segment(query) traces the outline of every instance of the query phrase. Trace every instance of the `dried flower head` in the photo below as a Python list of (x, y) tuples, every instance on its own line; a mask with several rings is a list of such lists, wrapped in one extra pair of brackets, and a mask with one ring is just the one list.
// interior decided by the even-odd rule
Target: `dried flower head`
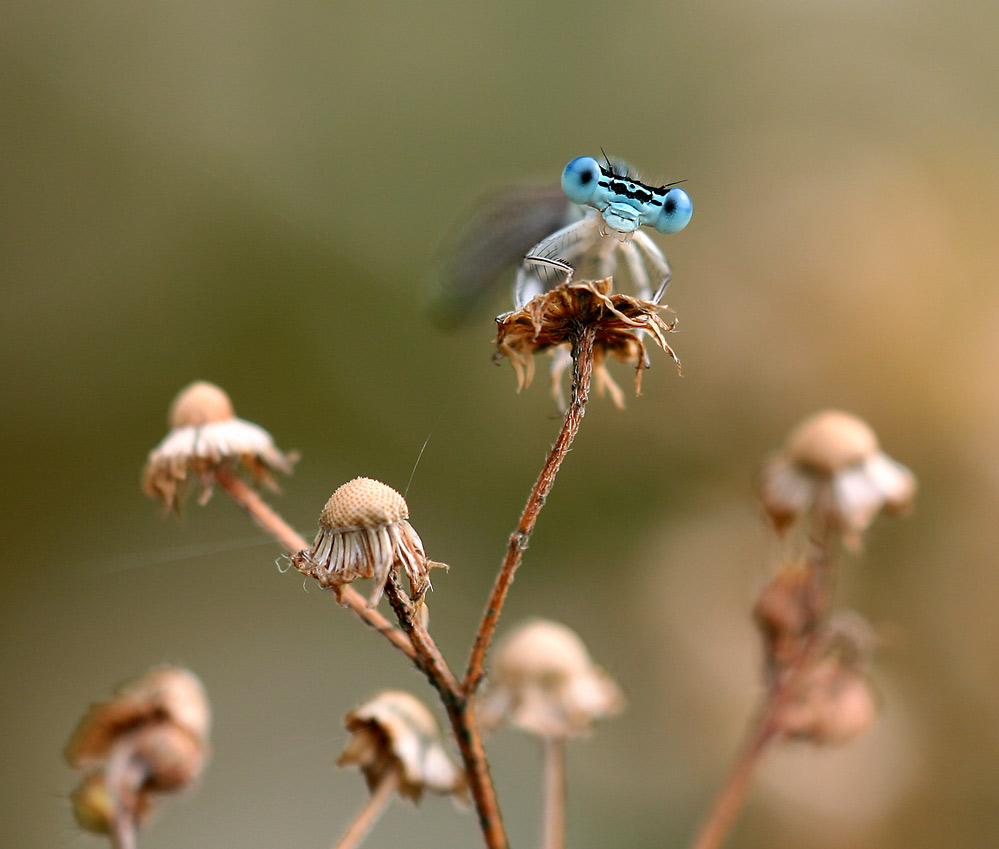
[(65, 750), (69, 765), (88, 771), (83, 780), (72, 796), (76, 818), (82, 827), (94, 831), (108, 831), (115, 816), (123, 816), (136, 825), (141, 824), (154, 807), (153, 794), (178, 790), (187, 786), (201, 774), (207, 755), (210, 714), (207, 699), (200, 681), (188, 670), (172, 667), (157, 667), (139, 679), (119, 689), (110, 701), (93, 705), (79, 724)]
[(784, 447), (767, 462), (761, 473), (760, 493), (764, 508), (776, 530), (782, 534), (805, 515), (809, 514), (843, 534), (846, 542), (854, 547), (879, 512), (900, 513), (911, 507), (918, 486), (914, 475), (879, 449), (877, 437), (869, 426), (856, 416), (841, 411), (823, 411), (807, 418), (792, 431)]
[(875, 721), (877, 713), (877, 700), (870, 683), (864, 673), (844, 663), (838, 657), (832, 656), (822, 659), (806, 672), (794, 698), (783, 704), (774, 721), (784, 737), (820, 744), (842, 744), (866, 731)]
[(292, 562), (299, 571), (315, 578), (323, 588), (336, 588), (360, 578), (375, 579), (369, 605), (378, 604), (391, 571), (402, 568), (409, 579), (414, 602), (419, 603), (431, 585), (429, 574), (432, 567), (448, 568), (443, 564), (427, 559), (422, 542), (408, 520), (409, 509), (402, 495), (384, 483), (369, 478), (359, 477), (338, 488), (330, 498), (319, 518), (320, 529), (311, 548), (292, 554)]
[(235, 417), (233, 406), (227, 394), (216, 385), (202, 381), (187, 386), (173, 401), (169, 415), (170, 433), (150, 454), (143, 474), (143, 490), (148, 496), (160, 499), (166, 507), (178, 510), (191, 480), (197, 481), (203, 487), (202, 504), (211, 496), (215, 471), (221, 467), (241, 467), (249, 473), (255, 484), (277, 489), (272, 472), (290, 473), (298, 455), (283, 453), (276, 448), (270, 435), (257, 425)]
[(624, 706), (623, 695), (608, 673), (594, 665), (580, 637), (568, 627), (548, 620), (534, 620), (517, 627), (497, 648), (488, 689), (479, 700), (478, 712), (484, 728), (493, 728), (507, 722), (536, 736), (561, 739), (589, 734), (594, 719), (618, 713)]
[(137, 728), (165, 724), (181, 729), (202, 745), (206, 746), (210, 722), (210, 711), (203, 687), (196, 675), (183, 668), (165, 666), (154, 668), (140, 678), (119, 688), (111, 700), (93, 705), (80, 722), (64, 752), (71, 767), (86, 767), (104, 762), (116, 741)]
[(345, 726), (352, 735), (338, 761), (339, 766), (354, 765), (359, 766), (372, 792), (392, 772), (398, 780), (398, 791), (403, 797), (419, 801), (425, 789), (463, 799), (466, 792), (465, 775), (450, 758), (444, 747), (439, 727), (432, 713), (417, 698), (404, 691), (385, 691), (346, 715)]
[(497, 318), (496, 357), (507, 356), (517, 373), (518, 389), (530, 386), (534, 373), (533, 354), (550, 351), (557, 357), (552, 368), (556, 397), (560, 396), (559, 380), (571, 360), (567, 353), (583, 328), (590, 327), (595, 330), (594, 367), (599, 393), (608, 390), (617, 406), (623, 406), (623, 395), (605, 367), (609, 356), (636, 368), (635, 391), (640, 394), (642, 370), (647, 366), (647, 351), (642, 337), (646, 334), (673, 359), (679, 371), (679, 361), (664, 335), (675, 330), (675, 322), (665, 322), (658, 312), (669, 308), (634, 297), (612, 293), (612, 278), (602, 280), (568, 283), (536, 296), (522, 308)]

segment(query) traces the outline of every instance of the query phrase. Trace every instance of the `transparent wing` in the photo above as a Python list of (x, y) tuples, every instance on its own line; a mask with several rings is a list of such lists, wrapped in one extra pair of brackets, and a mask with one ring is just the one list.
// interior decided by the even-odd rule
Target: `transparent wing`
[(581, 216), (580, 209), (568, 201), (558, 184), (539, 186), (522, 186), (499, 191), (479, 202), (468, 215), (466, 221), (443, 246), (433, 272), (435, 293), (431, 311), (436, 324), (445, 327), (458, 326), (504, 282), (505, 273), (512, 270), (537, 243)]

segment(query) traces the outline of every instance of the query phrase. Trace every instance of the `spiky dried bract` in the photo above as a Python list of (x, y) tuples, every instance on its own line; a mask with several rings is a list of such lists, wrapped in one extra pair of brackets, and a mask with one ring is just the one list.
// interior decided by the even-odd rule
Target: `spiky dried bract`
[(415, 697), (404, 691), (386, 691), (346, 715), (344, 723), (351, 736), (345, 749), (338, 760), (340, 766), (355, 765), (360, 768), (370, 789), (374, 790), (390, 770), (399, 770), (400, 778), (399, 794), (418, 802), (425, 789), (463, 800), (467, 792), (464, 772), (455, 765), (444, 748), (439, 726), (431, 712)]
[(291, 561), (299, 571), (316, 579), (322, 588), (335, 588), (359, 579), (370, 578), (375, 581), (369, 604), (375, 606), (383, 594), (386, 581), (393, 570), (403, 569), (408, 577), (414, 602), (418, 604), (431, 586), (429, 569), (446, 565), (427, 558), (420, 538), (408, 520), (408, 507), (402, 495), (385, 484), (369, 478), (359, 477), (341, 486), (329, 499), (320, 516), (320, 529), (311, 548), (292, 554)]
[(496, 357), (504, 356), (510, 359), (518, 378), (518, 390), (531, 384), (534, 372), (533, 354), (550, 351), (557, 355), (553, 370), (557, 393), (560, 379), (571, 359), (564, 353), (559, 357), (559, 349), (571, 348), (583, 328), (593, 328), (596, 332), (594, 344), (594, 368), (599, 392), (609, 391), (616, 405), (623, 406), (623, 395), (605, 367), (607, 358), (611, 357), (636, 368), (635, 393), (640, 394), (642, 370), (646, 367), (646, 348), (642, 337), (646, 334), (671, 357), (679, 370), (679, 360), (664, 336), (675, 329), (675, 321), (667, 323), (658, 312), (669, 307), (623, 294), (612, 294), (612, 278), (601, 280), (568, 283), (536, 296), (522, 308), (497, 318)]
[(143, 475), (143, 489), (146, 494), (162, 501), (166, 507), (179, 510), (184, 496), (193, 480), (203, 487), (202, 504), (210, 497), (214, 483), (214, 473), (221, 467), (241, 468), (247, 472), (255, 484), (278, 490), (273, 472), (291, 473), (297, 454), (280, 452), (267, 431), (255, 424), (235, 417), (231, 402), (224, 391), (211, 383), (200, 381), (187, 386), (172, 402), (169, 417), (171, 430), (161, 443), (150, 453)]
[(71, 766), (86, 770), (87, 774), (73, 795), (74, 812), (81, 827), (94, 831), (108, 831), (114, 815), (121, 813), (139, 824), (154, 806), (153, 794), (180, 790), (199, 777), (207, 758), (210, 711), (203, 687), (197, 677), (188, 670), (174, 667), (157, 667), (139, 679), (119, 689), (112, 699), (92, 706), (79, 724), (65, 750), (66, 757)]
[(537, 736), (559, 739), (582, 736), (590, 733), (594, 719), (619, 713), (624, 705), (623, 695), (608, 673), (593, 663), (583, 642), (573, 630), (561, 624), (545, 620), (534, 620), (517, 627), (497, 648), (489, 686), (478, 703), (478, 713), (484, 727), (491, 728), (507, 723)]
[(880, 512), (901, 513), (912, 507), (918, 483), (911, 471), (881, 451), (875, 434), (865, 422), (850, 414), (833, 410), (818, 413), (806, 419), (793, 430), (784, 447), (770, 458), (760, 475), (760, 495), (765, 510), (774, 528), (782, 534), (805, 515), (812, 514), (840, 532), (849, 546), (858, 546), (865, 531)]

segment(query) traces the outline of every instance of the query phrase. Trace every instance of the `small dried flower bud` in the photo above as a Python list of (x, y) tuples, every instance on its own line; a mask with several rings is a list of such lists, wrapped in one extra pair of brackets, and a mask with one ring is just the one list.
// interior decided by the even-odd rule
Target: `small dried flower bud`
[(478, 711), (484, 727), (493, 728), (507, 722), (529, 733), (548, 738), (564, 738), (589, 734), (594, 719), (618, 713), (623, 707), (624, 700), (619, 688), (605, 671), (594, 665), (582, 641), (576, 633), (564, 625), (544, 620), (535, 620), (522, 625), (507, 637), (497, 649), (489, 687), (479, 702)]
[[(86, 775), (81, 783), (70, 795), (74, 818), (83, 830), (99, 834), (108, 834), (111, 830), (114, 813), (114, 800), (108, 786), (103, 769), (99, 769)], [(138, 796), (132, 814), (140, 826), (154, 810), (154, 799), (144, 792)]]
[(409, 579), (414, 602), (419, 603), (431, 584), (429, 574), (431, 568), (446, 566), (426, 558), (422, 542), (408, 520), (408, 507), (402, 495), (387, 485), (369, 478), (359, 477), (341, 486), (329, 499), (320, 516), (320, 529), (311, 548), (292, 555), (292, 562), (299, 571), (314, 578), (325, 588), (342, 586), (360, 578), (372, 578), (375, 582), (369, 605), (377, 605), (391, 571), (402, 568)]
[(814, 577), (808, 570), (797, 564), (791, 564), (781, 569), (761, 593), (754, 608), (754, 617), (763, 638), (768, 665), (772, 668), (779, 668), (796, 657), (800, 650), (802, 639), (810, 629), (815, 627), (817, 613), (814, 602)]
[(136, 737), (132, 758), (142, 763), (147, 775), (143, 787), (149, 791), (164, 792), (179, 790), (191, 783), (200, 775), (206, 760), (206, 749), (204, 741), (196, 737), (181, 727), (169, 724), (152, 727)]
[(207, 737), (210, 723), (210, 712), (206, 696), (200, 680), (188, 670), (175, 667), (157, 667), (139, 679), (120, 688), (110, 701), (93, 705), (78, 726), (66, 749), (66, 758), (72, 766), (83, 767), (103, 762), (117, 739), (141, 726), (165, 723), (182, 729), (204, 748), (207, 744)]
[(77, 728), (65, 751), (70, 765), (90, 771), (73, 795), (74, 812), (80, 825), (88, 830), (109, 831), (115, 816), (121, 816), (139, 825), (154, 805), (151, 794), (181, 789), (191, 783), (201, 772), (207, 756), (207, 736), (210, 720), (208, 704), (200, 681), (187, 670), (171, 667), (158, 667), (136, 681), (119, 689), (110, 701), (92, 706)]
[(465, 775), (454, 763), (445, 750), (438, 725), (432, 713), (415, 697), (404, 691), (385, 691), (346, 715), (345, 726), (352, 735), (338, 761), (339, 766), (356, 765), (361, 769), (369, 788), (373, 791), (390, 772), (397, 771), (400, 777), (399, 794), (418, 802), (425, 789), (463, 799), (466, 793)]
[(800, 686), (797, 697), (785, 705), (776, 718), (776, 725), (787, 738), (803, 740), (818, 744), (842, 744), (866, 731), (876, 719), (877, 703), (866, 677), (857, 670), (843, 665), (833, 656), (820, 661), (808, 671)]
[(213, 384), (201, 381), (186, 387), (172, 402), (169, 417), (171, 430), (164, 440), (151, 452), (143, 476), (143, 490), (151, 497), (158, 498), (168, 507), (179, 510), (191, 478), (203, 487), (202, 501), (206, 501), (213, 489), (215, 471), (224, 466), (240, 467), (248, 472), (256, 484), (277, 490), (272, 472), (290, 473), (298, 455), (280, 453), (267, 432), (255, 424), (236, 418), (231, 401), (225, 392)]
[(912, 505), (917, 487), (915, 478), (909, 470), (879, 450), (876, 436), (867, 424), (855, 416), (839, 411), (824, 411), (806, 419), (793, 430), (784, 448), (772, 457), (763, 468), (760, 480), (760, 493), (763, 505), (775, 529), (781, 534), (807, 513), (842, 533), (847, 544), (858, 546), (861, 536), (879, 512), (902, 513)]

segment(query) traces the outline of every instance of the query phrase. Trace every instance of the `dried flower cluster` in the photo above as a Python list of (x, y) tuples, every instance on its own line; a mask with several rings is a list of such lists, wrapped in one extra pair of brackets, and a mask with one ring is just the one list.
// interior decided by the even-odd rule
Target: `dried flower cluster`
[(101, 833), (113, 832), (116, 827), (140, 826), (155, 808), (158, 795), (187, 787), (200, 775), (207, 757), (210, 714), (207, 699), (200, 681), (188, 670), (172, 667), (158, 667), (137, 680), (119, 689), (110, 701), (93, 705), (80, 722), (65, 750), (68, 763), (86, 773), (73, 795), (74, 813), (82, 828)]
[(553, 365), (553, 386), (557, 400), (561, 395), (561, 376), (571, 362), (570, 349), (579, 336), (581, 328), (587, 327), (595, 329), (594, 354), (594, 371), (599, 392), (608, 391), (618, 407), (623, 407), (623, 394), (606, 369), (606, 359), (610, 357), (636, 368), (635, 393), (640, 394), (642, 370), (647, 367), (647, 354), (642, 335), (646, 334), (673, 359), (679, 370), (679, 360), (664, 336), (675, 329), (675, 323), (665, 322), (658, 312), (669, 308), (631, 296), (612, 293), (612, 279), (569, 283), (536, 296), (521, 309), (497, 317), (496, 356), (509, 358), (516, 372), (519, 389), (529, 386), (534, 377), (534, 354), (550, 351), (556, 356)]
[(816, 743), (841, 743), (868, 728), (876, 716), (876, 699), (865, 672), (874, 644), (872, 630), (858, 614), (830, 614), (838, 541), (855, 550), (878, 512), (897, 513), (911, 508), (917, 485), (912, 473), (882, 452), (872, 429), (858, 417), (839, 411), (823, 411), (807, 418), (792, 431), (783, 449), (769, 459), (760, 478), (762, 504), (774, 530), (782, 536), (799, 523), (808, 535), (804, 553), (784, 559), (755, 604), (755, 618), (763, 640), (770, 690), (775, 694), (773, 728), (786, 739), (801, 739)]

